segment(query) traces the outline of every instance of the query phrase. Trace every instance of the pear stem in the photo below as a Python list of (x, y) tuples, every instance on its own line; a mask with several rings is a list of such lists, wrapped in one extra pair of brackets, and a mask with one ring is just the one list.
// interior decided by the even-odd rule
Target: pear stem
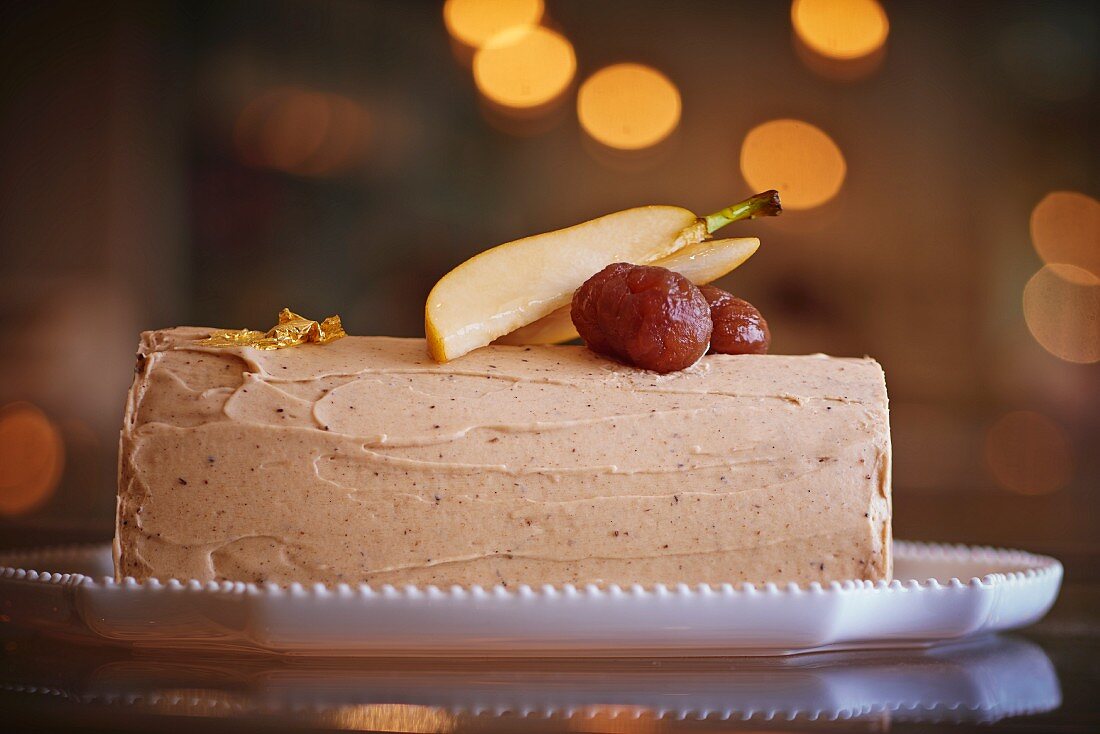
[(776, 216), (781, 213), (782, 209), (778, 192), (774, 190), (768, 190), (705, 217), (705, 222), (708, 235), (732, 222), (747, 219), (752, 219), (763, 216)]

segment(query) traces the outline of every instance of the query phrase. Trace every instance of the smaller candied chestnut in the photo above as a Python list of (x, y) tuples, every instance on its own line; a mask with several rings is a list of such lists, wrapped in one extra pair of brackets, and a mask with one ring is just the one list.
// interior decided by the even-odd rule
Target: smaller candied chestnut
[(578, 332), (590, 349), (644, 369), (665, 373), (688, 368), (704, 355), (711, 336), (712, 326), (709, 306), (697, 287), (682, 275), (660, 267), (615, 263), (608, 266), (585, 282), (574, 294), (571, 307), (571, 318)]
[(706, 285), (698, 287), (710, 306), (713, 329), (709, 353), (738, 354), (766, 354), (770, 343), (770, 333), (767, 323), (758, 310), (748, 302), (716, 287)]

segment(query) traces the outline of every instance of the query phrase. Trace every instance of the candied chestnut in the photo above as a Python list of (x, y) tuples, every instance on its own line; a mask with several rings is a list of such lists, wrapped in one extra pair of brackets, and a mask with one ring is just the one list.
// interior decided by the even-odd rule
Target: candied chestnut
[(770, 332), (766, 321), (757, 309), (748, 302), (714, 286), (705, 285), (698, 287), (709, 305), (713, 327), (709, 353), (738, 354), (766, 354), (770, 343)]
[(572, 320), (580, 335), (592, 350), (615, 358), (638, 367), (664, 373), (680, 370), (692, 365), (703, 356), (711, 337), (712, 326), (709, 306), (697, 287), (682, 275), (660, 267), (614, 263), (590, 278), (574, 294), (571, 307)]

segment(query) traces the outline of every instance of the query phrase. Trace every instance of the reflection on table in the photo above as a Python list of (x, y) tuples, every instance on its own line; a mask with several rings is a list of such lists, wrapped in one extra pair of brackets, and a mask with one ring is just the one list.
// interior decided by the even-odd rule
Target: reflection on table
[(812, 723), (842, 720), (876, 729), (888, 722), (917, 721), (991, 722), (1012, 716), (1049, 711), (1061, 705), (1060, 683), (1050, 660), (1040, 647), (1020, 637), (994, 636), (963, 643), (917, 650), (876, 650), (814, 654), (782, 658), (548, 661), (544, 660), (334, 660), (175, 656), (160, 652), (81, 647), (34, 638), (9, 641), (0, 680), (4, 700), (51, 699), (56, 705), (79, 709), (81, 716), (213, 717), (260, 725), (298, 725), (336, 729), (402, 731), (508, 730), (520, 721), (535, 730), (644, 731)]

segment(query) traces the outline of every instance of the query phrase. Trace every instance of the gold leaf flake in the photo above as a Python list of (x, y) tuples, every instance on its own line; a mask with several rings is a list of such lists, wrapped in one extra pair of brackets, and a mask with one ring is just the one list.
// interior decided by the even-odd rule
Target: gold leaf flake
[(346, 336), (339, 317), (334, 315), (319, 322), (307, 319), (285, 308), (279, 313), (278, 324), (268, 331), (264, 332), (247, 329), (217, 331), (207, 338), (197, 341), (199, 345), (215, 347), (251, 347), (264, 350), (279, 349), (309, 343), (325, 344)]

